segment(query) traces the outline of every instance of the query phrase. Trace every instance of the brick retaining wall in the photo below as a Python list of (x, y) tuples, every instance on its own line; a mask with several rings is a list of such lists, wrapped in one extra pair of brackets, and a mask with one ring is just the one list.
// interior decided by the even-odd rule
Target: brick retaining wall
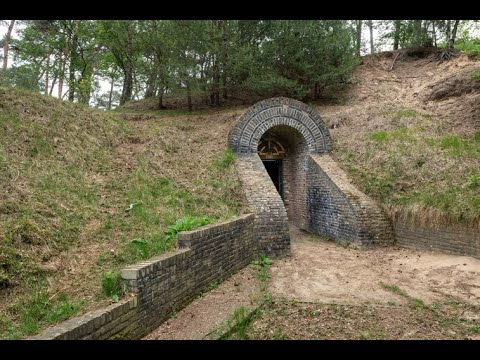
[(178, 311), (213, 284), (224, 280), (250, 263), (257, 256), (253, 230), (254, 214), (248, 214), (233, 220), (205, 226), (195, 230), (179, 233), (178, 246), (176, 250), (127, 267), (121, 273), (132, 296), (106, 308), (89, 313), (80, 317), (68, 320), (46, 330), (32, 339), (138, 339), (148, 334), (171, 316), (174, 311)]
[(393, 223), (395, 234), (396, 243), (407, 248), (432, 250), (450, 254), (471, 256), (480, 259), (480, 230), (469, 228), (460, 224), (444, 225), (446, 224), (432, 225), (425, 224), (415, 220), (415, 218), (410, 220), (402, 219), (395, 219)]

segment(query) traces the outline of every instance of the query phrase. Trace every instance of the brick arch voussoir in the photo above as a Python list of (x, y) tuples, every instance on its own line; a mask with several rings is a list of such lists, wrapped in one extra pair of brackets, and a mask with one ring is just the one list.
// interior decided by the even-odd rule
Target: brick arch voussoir
[(255, 104), (251, 107), (242, 115), (237, 123), (231, 130), (228, 137), (229, 144), (233, 151), (237, 153), (248, 153), (255, 152), (261, 136), (272, 127), (280, 125), (284, 125), (292, 127), (299, 131), (304, 137), (311, 153), (328, 153), (331, 149), (331, 142), (329, 132), (318, 114), (309, 106), (297, 100), (283, 97), (277, 98), (265, 99)]

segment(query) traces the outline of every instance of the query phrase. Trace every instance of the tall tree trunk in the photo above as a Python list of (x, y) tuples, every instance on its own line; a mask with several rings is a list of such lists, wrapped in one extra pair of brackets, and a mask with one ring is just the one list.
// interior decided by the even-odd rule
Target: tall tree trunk
[(155, 96), (156, 90), (155, 85), (156, 85), (158, 74), (157, 76), (158, 62), (154, 59), (153, 69), (148, 76), (147, 83), (147, 87), (145, 93), (145, 99), (151, 97)]
[(126, 102), (131, 99), (131, 97), (133, 89), (133, 70), (131, 66), (131, 64), (127, 64), (126, 70), (124, 72), (124, 77), (123, 88), (121, 97), (120, 101), (120, 105), (122, 105)]
[(68, 98), (69, 101), (72, 102), (74, 101), (75, 89), (76, 84), (75, 83), (75, 72), (74, 63), (75, 53), (72, 48), (70, 52), (69, 76), (68, 87), (69, 87)]
[(437, 39), (436, 34), (435, 21), (433, 21), (432, 24), (432, 31), (433, 43), (436, 48), (437, 46)]
[(400, 34), (401, 20), (395, 20), (395, 25), (394, 40), (393, 50), (398, 50), (400, 37)]
[(368, 20), (368, 23), (370, 35), (370, 42), (371, 54), (374, 54), (374, 50), (373, 35), (373, 25), (372, 20)]
[(449, 41), (451, 38), (451, 20), (447, 20), (446, 31), (446, 41), (448, 47)]
[(220, 95), (219, 86), (220, 78), (218, 61), (218, 57), (214, 56), (213, 71), (213, 77), (212, 96), (211, 94), (212, 101), (212, 105), (217, 106), (219, 106), (219, 93)]
[(228, 42), (227, 44), (226, 24), (226, 20), (222, 20), (221, 22), (222, 36), (221, 53), (222, 59), (221, 64), (222, 62), (222, 93), (223, 99), (227, 99), (227, 68), (226, 70), (227, 64), (227, 59), (228, 55), (227, 48)]
[(114, 86), (114, 78), (112, 74), (111, 81), (110, 91), (109, 94), (109, 98), (107, 106), (108, 111), (109, 110), (111, 110), (112, 103), (112, 99)]
[(47, 54), (46, 60), (46, 64), (45, 81), (45, 85), (44, 94), (47, 95), (48, 95), (49, 87), (49, 76), (50, 58), (50, 54)]
[(361, 46), (362, 28), (362, 20), (357, 20), (356, 37), (356, 48), (357, 56), (360, 57), (361, 55)]
[(158, 109), (161, 110), (161, 109), (165, 109), (164, 104), (163, 106), (163, 101), (164, 87), (162, 86), (160, 86), (159, 93), (158, 97), (159, 97), (158, 105)]
[(66, 62), (66, 58), (63, 57), (63, 54), (61, 54), (60, 61), (60, 71), (59, 75), (58, 94), (58, 98), (61, 99), (62, 99), (63, 86), (64, 78), (64, 74)]
[(187, 79), (187, 95), (188, 109), (190, 113), (193, 110), (192, 105), (191, 90), (190, 86), (190, 83)]
[(50, 87), (49, 96), (52, 96), (54, 86), (55, 86), (57, 79), (57, 75), (55, 75), (52, 81), (52, 83)]
[(454, 44), (456, 39), (457, 31), (460, 20), (455, 20), (451, 36), (452, 46), (452, 48)]
[(2, 72), (0, 75), (0, 80), (5, 73), (8, 65), (8, 59), (9, 45), (11, 37), (11, 35), (16, 20), (11, 20), (8, 29), (3, 46), (4, 55), (3, 60)]
[(120, 106), (131, 99), (133, 88), (133, 40), (132, 36), (131, 29), (128, 29), (127, 40), (127, 55), (126, 64), (124, 70), (124, 80), (122, 94), (120, 101)]

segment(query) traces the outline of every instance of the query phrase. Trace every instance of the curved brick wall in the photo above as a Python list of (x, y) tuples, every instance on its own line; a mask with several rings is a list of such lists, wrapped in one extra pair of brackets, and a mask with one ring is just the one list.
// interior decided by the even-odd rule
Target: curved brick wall
[(329, 155), (311, 154), (308, 162), (307, 187), (308, 230), (323, 236), (334, 239), (338, 242), (350, 244), (357, 248), (364, 248), (374, 245), (388, 245), (394, 243), (394, 235), (392, 226), (388, 217), (375, 201), (354, 187), (346, 174)]
[(256, 153), (258, 144), (261, 137), (266, 131), (275, 126), (282, 125), (286, 125), (294, 128), (300, 132), (304, 137), (310, 152), (315, 153), (328, 153), (331, 149), (331, 142), (329, 133), (319, 116), (312, 108), (301, 102), (290, 98), (279, 97), (264, 100), (257, 103), (248, 109), (239, 120), (237, 124), (232, 128), (229, 134), (229, 145), (235, 153)]
[[(320, 117), (313, 109), (299, 101), (287, 98), (273, 98), (258, 102), (247, 110), (229, 132), (229, 144), (237, 158), (237, 171), (251, 209), (255, 214), (255, 234), (259, 252), (271, 256), (282, 256), (290, 254), (290, 244), (288, 226), (289, 222), (305, 230), (309, 231), (360, 247), (376, 244), (392, 244), (394, 239), (391, 223), (381, 208), (371, 199), (352, 186), (346, 175), (327, 154), (331, 151), (331, 141), (329, 133)], [(260, 138), (268, 132), (280, 140), (288, 151), (283, 160), (284, 204), (260, 159), (257, 150)]]
[(282, 200), (258, 155), (254, 154), (237, 154), (236, 168), (240, 178), (250, 209), (255, 215), (254, 225), (258, 254), (274, 257), (282, 257), (290, 254), (290, 239), (287, 213)]

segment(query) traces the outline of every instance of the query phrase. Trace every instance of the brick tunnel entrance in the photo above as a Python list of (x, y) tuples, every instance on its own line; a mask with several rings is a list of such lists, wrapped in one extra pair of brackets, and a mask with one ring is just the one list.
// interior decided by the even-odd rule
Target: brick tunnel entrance
[(286, 209), (289, 222), (301, 228), (305, 228), (306, 178), (306, 162), (308, 154), (308, 149), (304, 136), (296, 129), (286, 125), (278, 125), (267, 130), (262, 136), (258, 145), (257, 152), (273, 182), (283, 201)]
[(237, 159), (236, 167), (250, 210), (255, 214), (254, 229), (259, 253), (271, 256), (284, 256), (290, 253), (289, 225), (344, 243), (361, 248), (377, 244), (391, 244), (393, 240), (393, 232), (390, 221), (383, 210), (374, 201), (354, 187), (346, 174), (329, 155), (332, 147), (329, 133), (321, 118), (312, 108), (297, 100), (286, 98), (273, 98), (260, 101), (248, 109), (239, 119), (229, 132), (228, 142)]

